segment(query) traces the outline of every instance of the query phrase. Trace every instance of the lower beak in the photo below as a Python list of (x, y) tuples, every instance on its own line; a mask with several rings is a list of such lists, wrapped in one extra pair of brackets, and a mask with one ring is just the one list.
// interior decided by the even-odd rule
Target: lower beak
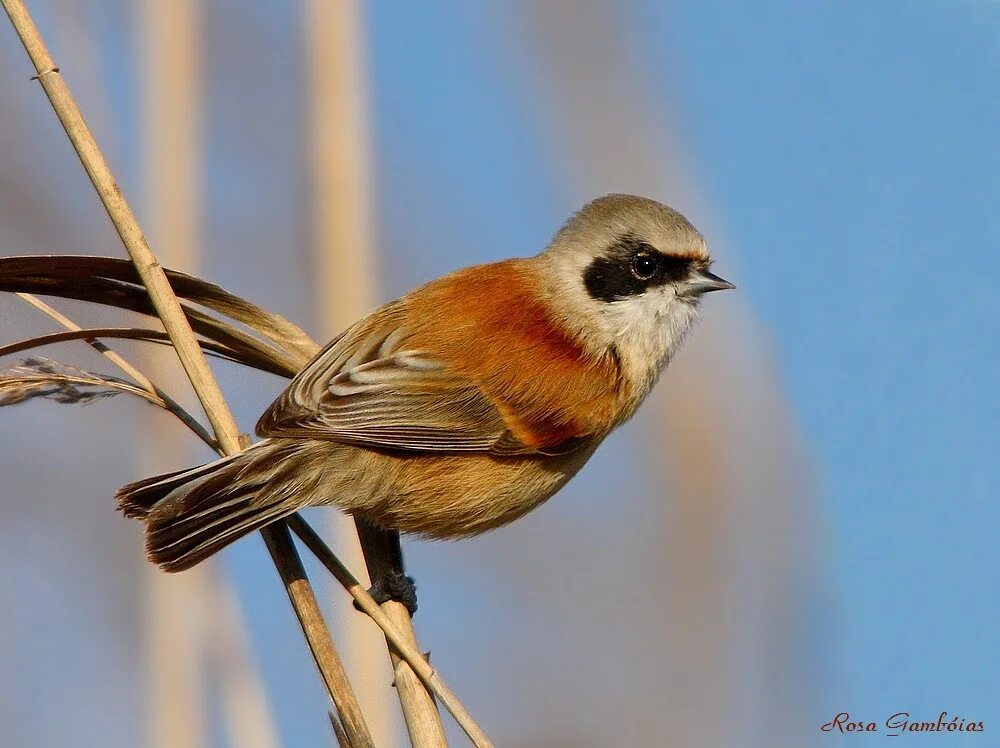
[(688, 295), (699, 296), (705, 293), (722, 290), (735, 289), (735, 285), (712, 273), (707, 271), (697, 271), (685, 285), (684, 293)]

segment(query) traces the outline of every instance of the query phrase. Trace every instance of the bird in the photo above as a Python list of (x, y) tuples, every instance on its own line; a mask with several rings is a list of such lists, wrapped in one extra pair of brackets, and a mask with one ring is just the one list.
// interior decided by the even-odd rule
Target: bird
[(555, 494), (580, 470), (607, 436), (636, 412), (691, 328), (704, 294), (736, 286), (709, 271), (712, 263), (704, 237), (682, 214), (660, 202), (632, 195), (612, 194), (593, 200), (569, 218), (540, 254), (463, 268), (432, 281), (368, 314), (334, 339), (298, 373), (257, 422), (259, 441), (239, 453), (195, 468), (153, 477), (124, 486), (116, 495), (122, 513), (145, 523), (147, 557), (167, 572), (186, 570), (243, 536), (309, 506), (333, 506), (379, 528), (425, 538), (448, 539), (478, 535), (520, 518)]

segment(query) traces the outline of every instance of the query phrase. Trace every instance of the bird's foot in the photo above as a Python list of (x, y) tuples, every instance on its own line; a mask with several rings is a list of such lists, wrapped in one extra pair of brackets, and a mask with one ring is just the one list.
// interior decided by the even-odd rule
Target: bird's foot
[[(406, 607), (411, 617), (415, 614), (417, 607), (417, 601), (416, 586), (414, 580), (398, 568), (392, 568), (385, 572), (376, 579), (368, 592), (379, 605), (392, 600), (400, 603)], [(362, 610), (356, 600), (354, 605), (358, 610)]]

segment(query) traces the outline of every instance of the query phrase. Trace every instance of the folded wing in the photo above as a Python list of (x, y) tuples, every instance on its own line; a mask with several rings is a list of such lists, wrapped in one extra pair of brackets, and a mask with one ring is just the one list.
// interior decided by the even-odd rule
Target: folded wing
[(428, 352), (407, 347), (408, 332), (400, 303), (395, 301), (353, 326), (324, 349), (293, 381), (257, 423), (257, 434), (268, 437), (292, 436), (331, 440), (371, 447), (427, 452), (489, 452), (500, 455), (521, 454), (536, 451), (513, 436), (500, 410), (471, 379), (452, 370)]

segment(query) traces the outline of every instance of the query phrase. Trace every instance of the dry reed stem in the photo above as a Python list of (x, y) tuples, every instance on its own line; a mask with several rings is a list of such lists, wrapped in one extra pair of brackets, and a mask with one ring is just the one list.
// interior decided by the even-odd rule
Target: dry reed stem
[[(363, 39), (359, 27), (361, 4), (353, 1), (305, 0), (300, 7), (305, 84), (308, 91), (305, 103), (304, 133), (310, 182), (309, 205), (312, 283), (315, 314), (323, 337), (331, 337), (352, 324), (372, 307), (374, 280), (370, 207), (370, 171), (366, 138)], [(347, 606), (343, 606), (339, 628), (360, 700), (369, 715), (373, 732), (379, 742), (389, 742), (394, 714), (391, 703), (394, 698), (384, 686), (390, 678), (376, 633)], [(330, 533), (337, 539), (338, 553), (348, 567), (360, 569), (366, 560), (358, 530), (348, 517), (331, 524)], [(443, 732), (428, 741), (424, 732), (409, 729), (414, 702), (404, 700), (401, 690), (399, 696), (413, 748), (440, 748), (447, 745)], [(426, 704), (417, 706), (418, 716), (428, 707), (435, 712), (433, 700), (425, 695)], [(440, 730), (440, 717), (436, 713), (425, 718), (436, 720)], [(378, 579), (373, 570), (368, 571), (371, 579)]]
[[(399, 625), (392, 615), (393, 610), (386, 605), (379, 606), (360, 582), (339, 559), (314, 529), (296, 513), (286, 520), (288, 527), (294, 532), (351, 596), (357, 601), (359, 606), (382, 630), (394, 658), (406, 664), (406, 668), (394, 667), (394, 673), (398, 679), (403, 674), (419, 678), (421, 683), (442, 702), (477, 747), (490, 748), (492, 744), (458, 698), (419, 652), (411, 629), (409, 615), (404, 606), (400, 605), (406, 626)], [(51, 316), (65, 326), (78, 329), (77, 324), (39, 300), (40, 307), (52, 311)], [(137, 371), (135, 367), (117, 354), (113, 360), (122, 364), (124, 372)], [(149, 400), (161, 407), (167, 407), (151, 390)], [(408, 688), (406, 682), (397, 680), (396, 688)], [(424, 738), (436, 739), (437, 731), (432, 731)], [(372, 563), (389, 563), (388, 559), (378, 559)], [(30, 294), (18, 293), (26, 301)], [(426, 692), (423, 686), (419, 686), (422, 693)], [(215, 450), (223, 454), (216, 445)], [(374, 544), (368, 539), (369, 546)]]
[[(83, 328), (48, 334), (0, 346), (0, 357), (52, 344), (76, 340), (87, 342), (95, 341), (98, 345), (90, 344), (100, 351), (102, 346), (101, 339), (115, 339), (134, 340), (161, 345), (170, 346), (169, 338), (164, 332), (147, 328), (104, 327), (106, 328)], [(223, 345), (208, 340), (200, 339), (199, 343), (207, 355), (251, 366), (247, 361), (234, 358), (235, 352)], [(255, 361), (253, 368), (286, 377), (287, 373), (284, 369), (267, 369), (256, 367), (261, 362)], [(218, 452), (218, 446), (213, 437), (206, 431), (211, 446)]]
[(459, 699), (441, 678), (427, 660), (417, 652), (413, 645), (411, 637), (396, 625), (352, 573), (348, 570), (325, 544), (320, 536), (299, 515), (293, 515), (286, 520), (288, 525), (355, 600), (364, 612), (368, 614), (384, 632), (387, 641), (412, 670), (439, 699), (478, 748), (491, 748), (493, 744), (473, 719)]
[[(173, 414), (213, 449), (219, 451), (218, 443), (206, 429), (178, 403), (152, 382), (140, 371), (126, 360), (99, 340), (87, 337), (84, 341), (107, 358), (146, 391), (160, 400), (164, 408)], [(70, 319), (32, 294), (18, 292), (14, 294), (39, 310), (70, 331), (82, 332), (82, 328)]]
[[(227, 728), (236, 745), (265, 747), (278, 745), (271, 722), (266, 718), (267, 711), (258, 675), (249, 673), (248, 648), (236, 598), (230, 587), (220, 589), (222, 597), (222, 614), (217, 625), (225, 629), (225, 634), (217, 634), (223, 654), (223, 675), (228, 683), (223, 689), (223, 707), (228, 714)], [(148, 393), (150, 402), (170, 412), (214, 450), (219, 451), (219, 445), (201, 424), (169, 397), (142, 372), (122, 356), (94, 337), (86, 337), (84, 341), (107, 358)], [(17, 296), (45, 314), (69, 331), (85, 332), (76, 322), (28, 292), (14, 292)], [(256, 704), (249, 714), (238, 714), (237, 705), (244, 703)], [(341, 745), (350, 748), (345, 738)], [(251, 680), (255, 686), (247, 685)]]
[(317, 600), (307, 577), (299, 555), (291, 538), (286, 521), (279, 521), (272, 524), (264, 537), (289, 594), (303, 630), (310, 641), (313, 655), (337, 707), (341, 723), (348, 737), (348, 744), (353, 748), (375, 748), (357, 701), (350, 703), (354, 698), (353, 691), (329, 633)]
[[(162, 268), (153, 255), (102, 154), (21, 0), (0, 0), (38, 73), (37, 77), (79, 156), (124, 244), (194, 388), (214, 427), (219, 421), (217, 444), (203, 428), (192, 427), (193, 431), (221, 454), (230, 454), (242, 448), (237, 426)], [(374, 600), (305, 521), (295, 514), (289, 521), (311, 549), (384, 632), (386, 638), (420, 678), (442, 702), (477, 747), (491, 748), (492, 744), (456, 696), (417, 650), (409, 616), (405, 615), (398, 630)], [(329, 632), (322, 623), (316, 631), (329, 640)], [(316, 602), (306, 578), (299, 589), (307, 589)], [(310, 646), (318, 663), (320, 657), (310, 640)], [(285, 538), (278, 538), (278, 545), (290, 540), (285, 532)], [(294, 607), (297, 598), (288, 591)], [(189, 421), (174, 413), (190, 427)], [(298, 615), (308, 615), (295, 607)]]
[(347, 736), (342, 725), (336, 715), (331, 710), (328, 715), (331, 725), (333, 731), (339, 748), (350, 748)]
[[(386, 637), (393, 673), (393, 681), (396, 688), (406, 724), (414, 748), (435, 748), (447, 745), (443, 724), (432, 693)], [(403, 572), (403, 561), (398, 534), (385, 531), (359, 518), (354, 518), (365, 562), (371, 579), (378, 579), (396, 570)], [(419, 651), (419, 646), (414, 633), (409, 610), (400, 602), (389, 600), (380, 606), (387, 619), (414, 650)]]
[[(22, 0), (0, 0), (34, 67), (39, 81), (101, 199), (142, 281), (225, 454), (235, 454), (241, 450), (239, 429), (164, 272), (152, 252), (103, 155)], [(285, 528), (272, 526), (262, 531), (280, 575), (286, 580), (286, 589), (331, 696), (338, 707), (353, 748), (373, 745), (359, 706), (338, 658), (328, 656), (335, 651), (330, 634), (323, 621), (311, 587), (303, 572), (292, 564), (297, 555)]]
[[(374, 236), (372, 217), (372, 178), (363, 25), (364, 3), (336, 0), (307, 0), (303, 5), (305, 64), (308, 87), (307, 136), (311, 181), (311, 218), (315, 299), (319, 321), (330, 336), (344, 329), (366, 313), (375, 297)], [(388, 648), (399, 703), (413, 748), (441, 748), (448, 745), (440, 713), (432, 695), (392, 647)], [(389, 548), (398, 549), (398, 535), (377, 528), (365, 527), (357, 521), (336, 523), (336, 531), (344, 535), (339, 544), (342, 557), (352, 569), (365, 564), (373, 581), (402, 565), (401, 554), (384, 552)], [(356, 673), (370, 672), (356, 682), (363, 704), (384, 714), (390, 695), (384, 690), (382, 663), (373, 661), (378, 644), (349, 609), (342, 630), (355, 649), (351, 654)], [(388, 601), (381, 608), (417, 649), (418, 645), (407, 608), (396, 601)], [(386, 732), (386, 725), (372, 724), (377, 736)]]
[(214, 430), (227, 453), (239, 452), (239, 430), (164, 273), (152, 252), (102, 153), (42, 39), (22, 0), (1, 0), (4, 7), (37, 72), (36, 76), (88, 174), (145, 287), (156, 310), (177, 351), (182, 364)]

